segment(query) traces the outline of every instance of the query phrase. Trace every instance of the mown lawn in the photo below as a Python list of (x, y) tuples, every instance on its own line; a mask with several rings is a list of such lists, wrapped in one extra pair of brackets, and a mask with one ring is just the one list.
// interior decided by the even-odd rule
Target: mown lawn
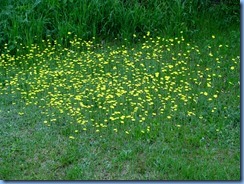
[(11, 57), (7, 50), (0, 57), (0, 130), (1, 137), (0, 166), (0, 178), (4, 180), (45, 180), (101, 180), (105, 179), (152, 180), (240, 180), (240, 44), (238, 40), (238, 32), (232, 32), (227, 40), (225, 35), (218, 34), (209, 36), (196, 42), (185, 40), (183, 36), (168, 38), (159, 36), (152, 39), (149, 31), (139, 43), (119, 45), (109, 44), (102, 45), (96, 44), (95, 40), (85, 41), (75, 37), (71, 43), (71, 47), (64, 49), (56, 42), (52, 43), (47, 39), (45, 48), (34, 45), (30, 48), (25, 48), (29, 53)]

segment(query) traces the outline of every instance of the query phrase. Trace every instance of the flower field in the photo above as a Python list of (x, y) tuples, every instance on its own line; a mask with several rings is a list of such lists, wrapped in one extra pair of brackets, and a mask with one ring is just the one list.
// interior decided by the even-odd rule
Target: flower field
[[(106, 140), (106, 149), (112, 149), (120, 144), (111, 157), (119, 159), (119, 164), (125, 163), (125, 160), (136, 160), (140, 152), (145, 160), (149, 159), (148, 163), (142, 159), (138, 165), (139, 169), (131, 178), (166, 179), (237, 179), (241, 175), (235, 172), (240, 167), (239, 163), (240, 119), (240, 56), (229, 52), (232, 46), (218, 39), (218, 35), (213, 35), (208, 38), (208, 44), (198, 46), (198, 43), (189, 42), (182, 36), (170, 38), (159, 37), (150, 37), (149, 31), (137, 45), (123, 44), (119, 45), (97, 44), (96, 40), (84, 41), (75, 35), (68, 48), (64, 48), (56, 41), (52, 42), (48, 39), (42, 42), (47, 46), (43, 47), (34, 44), (27, 48), (27, 53), (14, 56), (9, 54), (6, 45), (4, 54), (0, 55), (0, 121), (11, 121), (13, 125), (19, 122), (26, 124), (30, 123), (34, 131), (46, 131), (55, 130), (57, 135), (61, 136), (63, 141), (77, 147), (77, 144), (91, 144), (91, 139)], [(203, 164), (187, 166), (188, 162), (178, 164), (174, 162), (174, 157), (170, 157), (166, 163), (149, 151), (133, 151), (133, 143), (138, 146), (138, 142), (143, 142), (145, 150), (157, 143), (155, 148), (159, 154), (174, 155), (181, 160), (191, 149), (196, 151), (193, 155), (203, 155)], [(75, 179), (79, 178), (110, 179), (126, 178), (123, 174), (129, 173), (131, 164), (126, 168), (117, 168), (117, 175), (112, 175), (115, 163), (110, 164), (108, 175), (91, 176), (77, 166), (65, 174), (61, 174), (60, 178)], [(230, 152), (235, 155), (231, 161), (221, 161), (215, 166), (211, 165), (211, 158), (231, 157)], [(183, 175), (171, 175), (164, 172), (166, 168), (183, 169)], [(123, 151), (123, 139), (131, 142), (129, 151)], [(234, 163), (233, 168), (233, 173), (228, 168), (228, 163)], [(217, 156), (216, 148), (223, 151), (222, 156)], [(173, 152), (159, 152), (166, 149), (176, 150)], [(188, 156), (189, 161), (193, 158), (196, 162), (197, 156)], [(6, 131), (1, 134), (6, 137), (10, 136)], [(3, 150), (8, 145), (7, 141), (3, 145)], [(124, 155), (115, 157), (115, 152)], [(68, 163), (59, 160), (55, 163)], [(228, 171), (229, 174), (217, 175)], [(35, 174), (26, 178), (35, 178)], [(50, 179), (59, 177), (52, 175)], [(173, 166), (166, 165), (173, 162)], [(211, 168), (203, 172), (204, 168)], [(192, 171), (196, 169), (196, 176)], [(84, 173), (81, 177), (78, 173)], [(96, 164), (92, 164), (94, 169)], [(84, 143), (86, 139), (90, 140)], [(75, 156), (75, 160), (79, 159)]]

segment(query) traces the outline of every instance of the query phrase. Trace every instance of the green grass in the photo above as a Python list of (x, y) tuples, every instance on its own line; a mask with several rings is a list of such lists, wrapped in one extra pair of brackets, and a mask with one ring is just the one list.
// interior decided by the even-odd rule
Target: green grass
[[(224, 33), (205, 35), (205, 39), (196, 42), (185, 40), (182, 33), (179, 37), (151, 37), (149, 32), (136, 44), (108, 44), (102, 45), (96, 44), (96, 40), (86, 41), (74, 36), (69, 48), (63, 48), (59, 42), (44, 41), (45, 47), (37, 45), (25, 48), (28, 53), (13, 56), (9, 54), (8, 45), (0, 58), (0, 131), (1, 137), (0, 166), (0, 178), (4, 180), (101, 180), (105, 179), (152, 180), (240, 180), (240, 53), (239, 32), (234, 30)], [(138, 39), (138, 35), (134, 35), (134, 39)]]
[(16, 50), (22, 48), (19, 43), (29, 46), (36, 43), (40, 45), (42, 39), (46, 40), (49, 35), (52, 40), (57, 40), (65, 46), (68, 46), (70, 40), (66, 35), (69, 30), (74, 34), (83, 39), (89, 40), (95, 37), (100, 41), (115, 40), (113, 38), (133, 40), (132, 34), (135, 33), (141, 36), (149, 31), (156, 36), (159, 34), (174, 36), (179, 36), (181, 30), (183, 30), (189, 38), (195, 37), (204, 31), (220, 29), (225, 31), (231, 24), (240, 24), (240, 5), (239, 1), (223, 0), (217, 4), (215, 0), (149, 0), (85, 0), (81, 1), (77, 0), (37, 0), (33, 1), (25, 0), (0, 0), (0, 53), (4, 50), (3, 45), (7, 42), (12, 53), (16, 54)]

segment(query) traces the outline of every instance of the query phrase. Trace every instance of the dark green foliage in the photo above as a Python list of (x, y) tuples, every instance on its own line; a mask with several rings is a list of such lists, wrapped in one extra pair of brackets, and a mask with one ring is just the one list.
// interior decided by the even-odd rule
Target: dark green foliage
[(115, 38), (131, 40), (132, 34), (143, 35), (148, 31), (155, 35), (164, 34), (176, 36), (180, 31), (184, 31), (189, 37), (196, 35), (200, 30), (212, 28), (209, 19), (216, 29), (223, 29), (233, 24), (239, 24), (240, 18), (240, 6), (238, 1), (234, 2), (225, 0), (221, 1), (197, 0), (138, 0), (81, 0), (37, 0), (33, 1), (25, 0), (0, 0), (0, 49), (3, 50), (4, 44), (8, 43), (8, 48), (12, 53), (16, 53), (17, 48), (19, 48), (19, 44), (30, 45), (34, 43), (40, 43), (43, 39), (47, 39), (48, 35), (53, 40), (57, 40), (65, 46), (68, 46), (69, 40), (67, 37), (67, 32), (71, 32), (72, 34), (84, 39), (90, 39), (95, 36), (98, 40), (105, 40), (110, 41)]

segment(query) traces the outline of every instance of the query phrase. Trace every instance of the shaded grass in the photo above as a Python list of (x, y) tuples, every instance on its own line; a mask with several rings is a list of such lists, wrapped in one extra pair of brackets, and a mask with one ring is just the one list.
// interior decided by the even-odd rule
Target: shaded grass
[[(33, 123), (32, 128), (28, 126), (23, 127), (19, 120), (15, 121), (11, 120), (11, 122), (5, 121), (11, 128), (5, 130), (12, 133), (4, 141), (1, 154), (4, 161), (1, 168), (1, 177), (6, 180), (10, 179), (39, 180), (45, 179), (56, 180), (70, 179), (73, 180), (82, 179), (86, 180), (95, 179), (141, 179), (145, 180), (149, 179), (172, 180), (210, 180), (235, 180), (239, 178), (238, 169), (240, 154), (236, 148), (222, 148), (213, 143), (206, 147), (195, 147), (190, 143), (176, 137), (175, 134), (179, 134), (177, 130), (167, 131), (162, 132), (158, 137), (153, 140), (140, 139), (136, 140), (124, 135), (114, 136), (108, 134), (102, 138), (95, 134), (86, 134), (80, 135), (79, 139), (73, 140), (68, 140), (65, 136), (61, 135), (56, 127), (43, 127), (41, 123)], [(165, 141), (168, 137), (172, 141)], [(185, 131), (185, 137), (189, 137)], [(16, 128), (16, 122), (18, 123)]]
[[(153, 141), (141, 140), (136, 140), (123, 135), (117, 136), (105, 135), (107, 136), (102, 138), (95, 134), (81, 135), (77, 141), (69, 140), (65, 137), (61, 135), (55, 127), (30, 128), (27, 125), (24, 131), (22, 126), (19, 126), (7, 131), (12, 132), (16, 135), (9, 135), (2, 145), (3, 150), (1, 154), (4, 161), (1, 168), (1, 177), (7, 180), (11, 179), (38, 180), (60, 180), (69, 179), (74, 180), (107, 179), (148, 180), (146, 179), (175, 180), (235, 180), (239, 178), (238, 169), (240, 154), (236, 148), (222, 148), (213, 144), (206, 147), (195, 148), (190, 144), (176, 138), (177, 130), (167, 132), (165, 131)], [(164, 137), (172, 137), (172, 141), (166, 142)], [(11, 121), (16, 127), (16, 122)], [(6, 147), (12, 150), (6, 150)]]
[(27, 55), (13, 56), (7, 54), (1, 55), (0, 122), (1, 144), (0, 175), (4, 180), (21, 179), (57, 179), (87, 180), (94, 179), (195, 180), (240, 180), (240, 91), (239, 74), (240, 70), (239, 45), (237, 39), (238, 32), (233, 30), (230, 39), (222, 39), (227, 36), (219, 34), (214, 36), (209, 35), (205, 41), (197, 43), (186, 41), (183, 36), (170, 38), (159, 37), (151, 38), (149, 32), (141, 42), (135, 45), (97, 45), (92, 41), (86, 42), (76, 37), (70, 42), (71, 47), (64, 49), (58, 43), (52, 44), (47, 40), (46, 47), (42, 48), (37, 45), (30, 47)]

